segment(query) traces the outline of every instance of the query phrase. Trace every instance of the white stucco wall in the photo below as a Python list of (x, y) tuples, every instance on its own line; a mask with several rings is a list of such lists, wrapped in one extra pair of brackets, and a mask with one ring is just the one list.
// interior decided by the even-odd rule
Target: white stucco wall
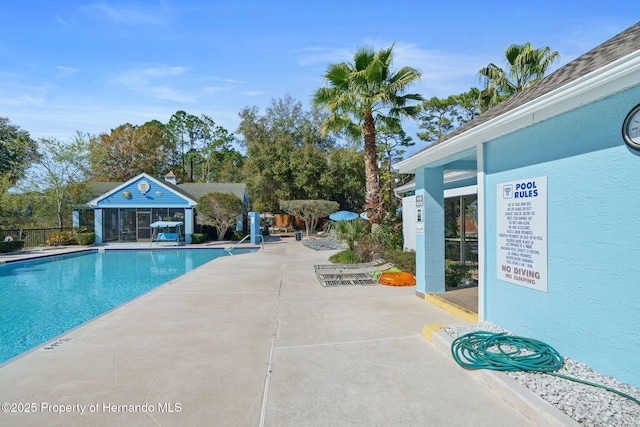
[(402, 210), (403, 228), (404, 250), (416, 250), (416, 204), (415, 195), (402, 197)]

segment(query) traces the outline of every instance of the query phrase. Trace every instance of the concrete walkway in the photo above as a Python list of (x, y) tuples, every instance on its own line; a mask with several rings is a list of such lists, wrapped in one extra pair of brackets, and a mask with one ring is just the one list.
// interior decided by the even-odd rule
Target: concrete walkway
[(510, 426), (543, 425), (543, 419), (519, 409), (498, 391), (479, 381), (476, 372), (465, 371), (421, 335), (423, 324), (462, 324), (459, 319), (415, 296), (415, 287), (358, 286), (322, 288), (314, 275), (313, 264), (325, 263), (333, 251), (314, 251), (293, 239), (270, 243), (256, 253), (217, 259), (51, 341), (32, 352), (0, 368), (0, 401), (9, 403), (0, 414), (0, 426), (79, 425), (112, 426), (282, 426)]

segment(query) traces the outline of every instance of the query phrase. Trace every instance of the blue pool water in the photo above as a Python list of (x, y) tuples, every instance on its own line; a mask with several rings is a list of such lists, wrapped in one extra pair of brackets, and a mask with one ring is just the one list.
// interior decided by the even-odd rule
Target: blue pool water
[[(226, 251), (219, 249), (161, 249), (157, 250), (108, 250), (104, 252), (97, 251), (43, 258), (0, 265), (0, 363), (36, 346), (74, 327), (220, 256), (229, 255)], [(250, 251), (245, 249), (232, 251), (238, 253)]]

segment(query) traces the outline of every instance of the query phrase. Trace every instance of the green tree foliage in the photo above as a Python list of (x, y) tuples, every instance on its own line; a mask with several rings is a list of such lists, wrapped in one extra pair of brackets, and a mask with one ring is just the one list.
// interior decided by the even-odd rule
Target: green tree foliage
[(380, 174), (381, 196), (383, 205), (386, 212), (395, 212), (398, 206), (398, 200), (393, 191), (396, 186), (409, 179), (409, 176), (401, 175), (392, 170), (392, 165), (403, 158), (407, 148), (415, 145), (411, 137), (407, 136), (405, 132), (401, 129), (392, 130), (383, 125), (377, 133), (378, 144), (377, 142), (380, 170)]
[(193, 182), (193, 155), (197, 148), (201, 148), (204, 138), (204, 122), (197, 116), (189, 114), (182, 110), (178, 110), (170, 119), (166, 126), (168, 133), (174, 148), (174, 163), (179, 167), (175, 172), (180, 181), (188, 181)]
[(340, 209), (358, 212), (362, 211), (365, 201), (364, 195), (365, 181), (363, 154), (362, 150), (354, 148), (343, 147), (331, 150), (328, 154), (328, 158), (326, 168), (323, 174), (319, 176), (318, 185), (325, 189), (324, 195), (321, 199), (333, 200), (339, 203)]
[(242, 179), (241, 172), (244, 161), (244, 156), (233, 148), (233, 144), (237, 142), (235, 136), (222, 127), (215, 124), (211, 118), (203, 115), (201, 118), (203, 125), (203, 145), (201, 149), (193, 154), (192, 160), (195, 160), (193, 167), (195, 177), (198, 182), (238, 182)]
[(52, 227), (56, 224), (50, 219), (48, 214), (50, 210), (48, 206), (44, 203), (44, 198), (41, 193), (20, 188), (16, 191), (6, 192), (0, 195), (0, 228), (11, 229), (15, 229), (27, 227)]
[(197, 216), (197, 220), (199, 224), (214, 226), (218, 231), (218, 238), (221, 239), (229, 228), (236, 222), (237, 216), (246, 213), (245, 207), (241, 200), (235, 195), (227, 193), (210, 193), (200, 198), (196, 207)]
[(125, 181), (132, 178), (142, 172), (155, 176), (162, 176), (169, 172), (171, 163), (172, 144), (166, 133), (161, 127), (151, 123), (147, 123), (141, 126), (135, 126), (127, 123), (111, 130), (110, 134), (103, 134), (90, 140), (89, 147), (91, 168), (94, 180), (111, 181)]
[(237, 132), (243, 137), (240, 142), (246, 149), (246, 157), (243, 170), (253, 208), (259, 211), (278, 211), (280, 200), (315, 198), (327, 193), (322, 178), (327, 169), (327, 156), (334, 143), (332, 139), (321, 135), (320, 128), (321, 119), (317, 111), (305, 112), (300, 102), (286, 95), (283, 99), (273, 100), (262, 116), (257, 107), (245, 108), (240, 114), (241, 121)]
[(430, 143), (437, 141), (445, 135), (452, 131), (459, 126), (471, 120), (479, 115), (479, 109), (478, 102), (480, 91), (476, 88), (471, 88), (470, 91), (459, 95), (452, 95), (443, 99), (433, 97), (423, 102), (420, 107), (419, 120), (419, 127), (426, 131), (416, 133), (419, 138)]
[(408, 104), (412, 101), (422, 101), (420, 94), (405, 94), (408, 87), (420, 78), (420, 73), (415, 69), (406, 66), (396, 72), (392, 72), (393, 46), (376, 52), (365, 46), (357, 50), (352, 63), (331, 64), (324, 75), (329, 87), (319, 88), (312, 97), (315, 105), (325, 108), (330, 114), (324, 122), (324, 131), (341, 131), (354, 140), (363, 140), (366, 184), (366, 207), (369, 219), (374, 223), (380, 223), (384, 217), (384, 209), (381, 201), (380, 186), (378, 174), (376, 140), (376, 127), (384, 124), (390, 128), (401, 128), (400, 119), (404, 117), (415, 118), (418, 112), (417, 106)]
[(78, 133), (69, 143), (64, 143), (55, 139), (47, 138), (40, 139), (38, 145), (38, 155), (37, 166), (30, 171), (30, 187), (34, 190), (44, 194), (54, 207), (57, 217), (57, 225), (62, 230), (65, 217), (70, 219), (70, 209), (72, 204), (80, 202), (71, 198), (73, 193), (77, 194), (80, 190), (79, 186), (83, 185), (87, 181), (90, 167), (88, 145), (90, 136)]
[(176, 168), (175, 172), (181, 181), (198, 182), (218, 182), (222, 180), (233, 181), (237, 179), (244, 159), (232, 146), (236, 141), (235, 137), (224, 128), (215, 124), (214, 120), (206, 115), (196, 116), (180, 110), (173, 115), (165, 126), (171, 139), (174, 148), (173, 155)]
[(325, 200), (284, 200), (280, 202), (280, 208), (291, 215), (299, 217), (303, 219), (305, 223), (307, 238), (312, 231), (314, 231), (317, 223), (320, 218), (326, 217), (332, 213), (337, 211), (339, 206), (337, 202)]
[(501, 102), (515, 94), (536, 83), (545, 76), (550, 65), (559, 58), (558, 51), (552, 52), (549, 47), (534, 49), (529, 42), (522, 45), (516, 44), (509, 45), (504, 54), (506, 63), (506, 69), (501, 68), (493, 63), (490, 63), (479, 71), (480, 80), (484, 82), (484, 88), (481, 92), (479, 100), (481, 110), (483, 111)]
[(8, 118), (0, 117), (0, 195), (24, 177), (29, 167), (37, 158), (37, 143), (30, 137), (29, 133), (18, 126), (12, 124)]

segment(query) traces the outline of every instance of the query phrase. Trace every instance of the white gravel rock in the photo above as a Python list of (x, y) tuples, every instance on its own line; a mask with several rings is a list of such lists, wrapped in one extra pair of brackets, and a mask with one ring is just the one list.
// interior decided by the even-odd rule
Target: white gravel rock
[[(512, 377), (543, 399), (565, 413), (579, 423), (588, 426), (640, 426), (640, 405), (622, 396), (604, 389), (538, 372), (506, 372)], [(556, 373), (606, 386), (630, 395), (636, 399), (640, 399), (640, 389), (632, 387), (613, 378), (603, 375), (584, 364), (564, 356), (563, 367)], [(442, 329), (446, 334), (454, 338), (470, 332), (485, 331), (496, 333), (511, 333), (493, 324), (483, 322), (471, 326), (449, 327)]]

